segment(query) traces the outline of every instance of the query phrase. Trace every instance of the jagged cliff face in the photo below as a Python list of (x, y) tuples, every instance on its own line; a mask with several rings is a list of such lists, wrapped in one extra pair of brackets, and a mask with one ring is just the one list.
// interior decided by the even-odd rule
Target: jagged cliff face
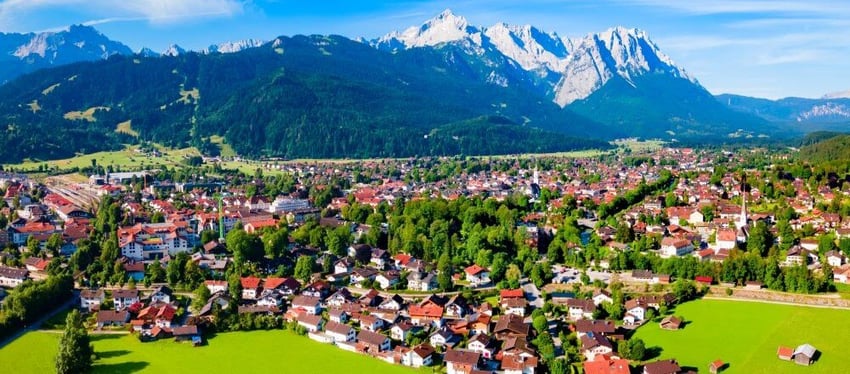
[[(469, 54), (503, 57), (511, 66), (499, 66), (497, 58), (488, 58), (493, 70), (490, 76), (507, 78), (510, 74), (500, 70), (517, 66), (535, 77), (546, 78), (551, 84), (540, 87), (561, 107), (590, 96), (613, 78), (618, 77), (633, 85), (637, 84), (635, 78), (648, 73), (662, 74), (699, 85), (685, 70), (679, 67), (652, 42), (645, 31), (616, 27), (577, 39), (563, 38), (554, 33), (546, 33), (530, 25), (514, 26), (501, 23), (488, 27), (471, 26), (465, 18), (446, 11), (418, 26), (411, 27), (401, 32), (395, 31), (367, 43), (381, 50), (394, 51), (413, 48), (432, 47), (448, 44), (459, 46)], [(507, 83), (505, 79), (493, 81), (503, 85)]]

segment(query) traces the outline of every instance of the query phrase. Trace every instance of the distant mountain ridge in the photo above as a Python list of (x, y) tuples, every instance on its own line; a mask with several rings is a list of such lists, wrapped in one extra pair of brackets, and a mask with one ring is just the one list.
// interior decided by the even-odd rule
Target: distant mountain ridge
[[(41, 69), (59, 66), (77, 62), (103, 60), (115, 55), (130, 55), (137, 54), (144, 57), (173, 56), (186, 53), (186, 50), (175, 44), (160, 53), (144, 47), (134, 53), (127, 45), (110, 39), (91, 26), (73, 25), (63, 30), (32, 33), (0, 33), (0, 63), (3, 67), (0, 71), (0, 85), (21, 76)], [(254, 48), (264, 44), (264, 40), (246, 39), (215, 44), (197, 52), (206, 54), (213, 53), (233, 53), (249, 48)]]
[(104, 59), (117, 54), (127, 55), (132, 54), (130, 48), (120, 42), (112, 41), (92, 27), (75, 25), (70, 27), (66, 30), (35, 33), (0, 33), (0, 63), (3, 67), (0, 71), (0, 83), (5, 83), (21, 75), (42, 69), (82, 61), (91, 61)]
[(850, 98), (844, 98), (833, 95), (828, 95), (820, 99), (796, 98), (792, 97), (775, 100), (748, 97), (739, 95), (723, 94), (715, 97), (722, 103), (733, 110), (758, 116), (772, 122), (781, 123), (800, 129), (804, 132), (823, 130), (840, 131), (850, 131)]

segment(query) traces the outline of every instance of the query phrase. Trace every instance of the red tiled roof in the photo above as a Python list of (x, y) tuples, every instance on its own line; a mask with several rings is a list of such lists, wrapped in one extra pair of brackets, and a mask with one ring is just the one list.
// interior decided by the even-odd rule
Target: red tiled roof
[(504, 289), (500, 291), (500, 298), (504, 299), (505, 298), (524, 298), (524, 291), (521, 289)]
[(243, 288), (258, 288), (260, 283), (260, 278), (252, 277), (242, 277), (240, 280)]
[(411, 305), (408, 310), (411, 317), (421, 317), (421, 316), (434, 318), (438, 318), (442, 316), (443, 312), (443, 308), (435, 305), (428, 305), (424, 306), (415, 305)]
[(476, 275), (482, 272), (486, 271), (486, 269), (476, 264), (473, 264), (465, 269), (466, 274), (471, 275)]

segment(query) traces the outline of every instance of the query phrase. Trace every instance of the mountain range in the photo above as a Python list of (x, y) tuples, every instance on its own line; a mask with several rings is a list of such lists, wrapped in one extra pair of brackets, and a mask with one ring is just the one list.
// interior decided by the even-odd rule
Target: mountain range
[[(565, 38), (529, 25), (517, 26), (499, 23), (489, 27), (475, 26), (448, 10), (421, 24), (371, 40), (329, 36), (280, 37), (267, 42), (254, 40), (217, 44), (193, 53), (173, 44), (160, 54), (144, 48), (135, 53), (121, 43), (111, 41), (91, 27), (75, 26), (60, 32), (36, 34), (1, 34), (0, 47), (10, 68), (0, 80), (0, 117), (10, 123), (6, 132), (0, 132), (0, 161), (17, 161), (24, 157), (48, 158), (117, 147), (124, 143), (151, 140), (176, 146), (193, 145), (214, 153), (208, 137), (221, 134), (239, 153), (247, 156), (324, 157), (397, 156), (552, 151), (605, 146), (604, 141), (625, 136), (701, 142), (726, 142), (755, 137), (785, 137), (805, 131), (801, 125), (828, 112), (841, 117), (842, 110), (831, 103), (807, 116), (800, 110), (798, 122), (786, 120), (790, 115), (756, 108), (761, 99), (712, 95), (691, 75), (672, 61), (642, 30), (616, 27), (580, 38)], [(25, 74), (46, 67), (37, 74)]]
[(815, 99), (793, 97), (773, 100), (726, 94), (717, 96), (717, 99), (731, 109), (744, 113), (755, 115), (772, 122), (784, 124), (788, 127), (804, 128), (806, 132), (826, 130), (833, 131), (850, 131), (850, 99), (838, 93), (825, 95), (823, 98)]

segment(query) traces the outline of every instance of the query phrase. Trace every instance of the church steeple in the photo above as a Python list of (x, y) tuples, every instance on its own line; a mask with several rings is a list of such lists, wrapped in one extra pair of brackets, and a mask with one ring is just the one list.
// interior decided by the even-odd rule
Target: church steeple
[(539, 174), (537, 165), (536, 164), (533, 173), (533, 178), (532, 183), (538, 185), (539, 187)]
[(746, 180), (745, 176), (742, 176), (741, 188), (742, 204), (740, 217), (739, 215), (738, 228), (740, 229), (746, 226), (748, 221), (747, 216), (746, 204), (747, 196), (745, 185), (746, 184), (745, 180)]

